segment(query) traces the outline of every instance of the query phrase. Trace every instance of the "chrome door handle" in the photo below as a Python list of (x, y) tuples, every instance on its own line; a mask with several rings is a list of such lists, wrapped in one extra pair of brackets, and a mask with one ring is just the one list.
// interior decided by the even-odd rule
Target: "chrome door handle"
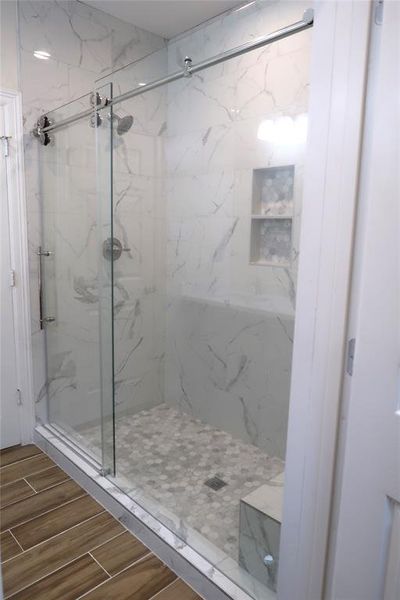
[(40, 245), (37, 252), (39, 258), (38, 279), (39, 303), (39, 316), (40, 330), (44, 329), (44, 325), (47, 323), (54, 322), (56, 317), (43, 317), (43, 290), (42, 267), (42, 257), (44, 256), (48, 257), (52, 255), (52, 252), (47, 250), (43, 250)]

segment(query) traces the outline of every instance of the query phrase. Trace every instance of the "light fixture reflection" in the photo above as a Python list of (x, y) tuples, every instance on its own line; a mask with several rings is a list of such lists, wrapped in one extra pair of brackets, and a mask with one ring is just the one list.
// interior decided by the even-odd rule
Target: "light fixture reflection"
[(253, 0), (239, 7), (235, 10), (235, 12), (239, 12), (245, 9), (254, 4), (255, 4), (255, 0)]
[(47, 60), (52, 56), (47, 51), (41, 50), (35, 50), (33, 53), (34, 56), (39, 59), (43, 60)]
[(269, 119), (263, 120), (258, 127), (257, 136), (259, 140), (281, 145), (298, 144), (305, 143), (307, 137), (308, 119), (307, 114), (301, 114), (294, 118), (287, 116), (279, 117), (273, 120)]

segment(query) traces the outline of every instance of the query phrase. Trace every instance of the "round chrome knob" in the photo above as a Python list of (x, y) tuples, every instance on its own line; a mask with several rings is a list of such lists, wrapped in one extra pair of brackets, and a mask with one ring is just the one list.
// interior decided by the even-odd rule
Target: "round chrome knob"
[(271, 568), (274, 564), (275, 561), (273, 556), (270, 554), (266, 554), (268, 555), (264, 556), (263, 561), (265, 565), (267, 568)]

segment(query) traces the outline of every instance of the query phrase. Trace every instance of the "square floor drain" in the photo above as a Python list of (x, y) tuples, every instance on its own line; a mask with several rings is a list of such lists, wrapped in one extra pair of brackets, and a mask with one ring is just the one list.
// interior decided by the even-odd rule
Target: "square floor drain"
[(205, 481), (204, 484), (209, 487), (215, 491), (217, 491), (227, 485), (227, 483), (217, 476), (215, 476)]

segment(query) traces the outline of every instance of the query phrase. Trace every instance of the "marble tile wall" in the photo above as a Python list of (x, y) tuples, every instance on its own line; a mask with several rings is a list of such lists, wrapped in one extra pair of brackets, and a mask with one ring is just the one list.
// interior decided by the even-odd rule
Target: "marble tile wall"
[[(272, 455), (284, 457), (288, 410), (303, 169), (305, 140), (294, 133), (296, 118), (307, 113), (310, 34), (305, 32), (169, 85), (165, 145), (167, 172), (167, 305), (165, 387), (166, 402), (262, 448)], [(259, 1), (244, 9), (227, 13), (171, 41), (168, 46), (168, 68), (170, 73), (180, 67), (185, 56), (190, 56), (194, 63), (301, 19), (306, 2), (267, 2)], [(292, 244), (286, 266), (250, 266), (250, 243), (253, 169), (286, 166), (295, 166)], [(267, 120), (273, 123), (276, 138), (260, 135), (260, 125)], [(279, 133), (288, 121), (289, 126), (284, 137)]]
[[(158, 50), (160, 58), (165, 52), (165, 40), (74, 0), (53, 2), (18, 0), (19, 59), (25, 133), (25, 157), (30, 261), (34, 375), (38, 420), (47, 420), (47, 394), (53, 411), (50, 417), (71, 428), (99, 418), (98, 266), (96, 197), (95, 132), (84, 122), (57, 133), (54, 146), (43, 148), (29, 133), (39, 115), (74, 101), (73, 105), (55, 112), (54, 118), (88, 108), (88, 97), (76, 100), (91, 90), (99, 77)], [(143, 356), (134, 374), (129, 363), (136, 348), (154, 344), (151, 308), (147, 311), (148, 303), (140, 302), (140, 297), (150, 296), (153, 285), (151, 274), (145, 281), (138, 274), (140, 252), (138, 240), (154, 239), (153, 232), (146, 231), (146, 211), (150, 210), (157, 185), (153, 176), (152, 155), (156, 150), (150, 138), (147, 144), (126, 145), (121, 139), (116, 139), (117, 171), (122, 173), (115, 190), (115, 233), (132, 252), (124, 253), (116, 270), (116, 333), (125, 342), (117, 347), (117, 399), (125, 409), (132, 396), (132, 386), (150, 387), (145, 397), (153, 397), (158, 387), (150, 371), (158, 368), (157, 360), (150, 367)], [(57, 324), (48, 327), (49, 372), (46, 380), (44, 335), (39, 326), (37, 247), (46, 231), (57, 252), (45, 267), (47, 310), (56, 311)], [(33, 50), (46, 50), (52, 57), (48, 60), (39, 60), (33, 56)], [(104, 160), (111, 150), (103, 145)], [(135, 207), (143, 217), (138, 225)], [(147, 123), (148, 115), (143, 112), (142, 121)]]

